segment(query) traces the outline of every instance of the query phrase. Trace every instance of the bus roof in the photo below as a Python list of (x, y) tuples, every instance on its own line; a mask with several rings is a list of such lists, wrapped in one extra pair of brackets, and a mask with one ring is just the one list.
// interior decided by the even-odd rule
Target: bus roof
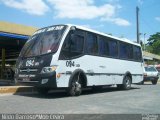
[[(141, 46), (141, 45), (137, 43), (133, 42), (126, 38), (121, 38), (109, 35), (105, 33), (94, 30), (92, 30), (92, 29), (77, 25), (71, 24), (56, 24), (59, 25), (65, 25), (70, 27), (74, 26), (79, 29), (81, 29), (85, 31), (91, 32), (104, 36), (112, 38), (123, 42), (129, 43), (134, 45), (142, 47)], [(50, 26), (49, 26), (38, 29), (39, 30), (49, 27), (50, 27), (54, 26), (52, 25)]]
[(76, 26), (74, 27), (87, 31), (91, 32), (102, 35), (108, 37), (118, 40), (124, 42), (136, 45), (136, 46), (140, 46), (140, 44), (133, 42), (126, 38), (120, 38), (106, 34), (105, 33), (94, 30), (81, 26), (72, 24), (65, 24), (70, 27), (72, 26)]

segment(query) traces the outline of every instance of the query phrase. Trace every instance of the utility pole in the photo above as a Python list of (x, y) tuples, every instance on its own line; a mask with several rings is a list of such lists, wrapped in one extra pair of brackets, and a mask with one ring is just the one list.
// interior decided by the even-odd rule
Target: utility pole
[(136, 17), (137, 29), (137, 43), (140, 43), (139, 32), (139, 9), (137, 5), (136, 10)]

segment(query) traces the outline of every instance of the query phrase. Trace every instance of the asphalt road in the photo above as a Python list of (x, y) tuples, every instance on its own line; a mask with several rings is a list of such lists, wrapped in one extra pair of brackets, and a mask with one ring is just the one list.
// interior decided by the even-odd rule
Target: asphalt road
[(129, 113), (136, 114), (156, 114), (160, 113), (160, 84), (154, 85), (150, 84), (146, 84), (144, 85), (132, 85), (132, 89), (127, 91), (121, 91), (116, 89), (116, 87), (106, 88), (98, 92), (94, 92), (91, 90), (84, 91), (82, 95), (78, 97), (71, 97), (67, 96), (65, 92), (52, 92), (45, 96), (40, 95), (35, 93), (33, 94), (10, 95), (0, 95), (0, 113), (48, 113), (73, 114), (71, 113), (78, 114), (96, 113), (113, 114), (131, 114)]

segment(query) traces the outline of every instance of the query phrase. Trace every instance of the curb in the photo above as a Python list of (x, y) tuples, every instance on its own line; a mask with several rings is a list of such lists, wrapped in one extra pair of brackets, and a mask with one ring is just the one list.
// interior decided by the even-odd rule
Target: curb
[(3, 86), (1, 87), (0, 88), (0, 95), (7, 94), (11, 94), (24, 93), (28, 93), (31, 92), (29, 93), (35, 92), (35, 88), (34, 87), (26, 86)]
[[(11, 94), (27, 93), (32, 93), (36, 92), (36, 88), (29, 86), (0, 86), (0, 95)], [(160, 84), (160, 80), (159, 79), (158, 84)]]

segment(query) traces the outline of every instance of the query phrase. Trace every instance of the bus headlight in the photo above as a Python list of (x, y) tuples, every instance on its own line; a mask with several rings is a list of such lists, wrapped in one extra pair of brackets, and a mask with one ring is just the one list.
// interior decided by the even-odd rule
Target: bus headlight
[(52, 66), (50, 67), (44, 67), (41, 72), (42, 73), (50, 73), (56, 70), (57, 66)]

